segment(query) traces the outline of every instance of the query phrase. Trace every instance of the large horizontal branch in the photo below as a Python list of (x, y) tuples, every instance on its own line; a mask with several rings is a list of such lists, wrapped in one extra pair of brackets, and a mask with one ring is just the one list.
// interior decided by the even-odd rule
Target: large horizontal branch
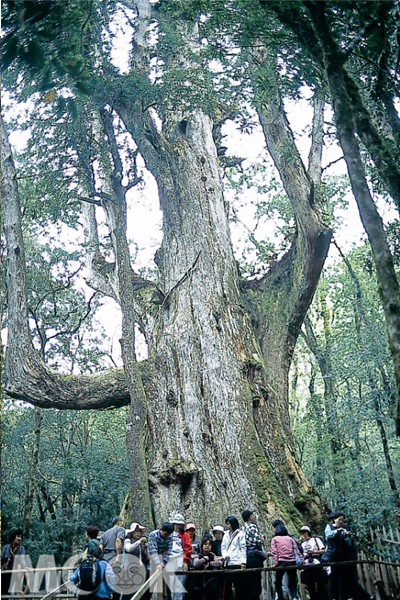
[[(112, 409), (121, 407), (129, 404), (130, 400), (123, 370), (117, 370), (93, 375), (71, 376), (63, 375), (51, 370), (34, 358), (25, 355), (20, 361), (17, 372), (10, 372), (10, 368), (6, 368), (6, 378), (4, 389), (7, 395), (16, 399), (31, 403), (42, 408), (73, 409), (78, 410), (101, 409)], [(11, 361), (15, 367), (15, 362), (8, 354), (7, 361), (9, 366)]]

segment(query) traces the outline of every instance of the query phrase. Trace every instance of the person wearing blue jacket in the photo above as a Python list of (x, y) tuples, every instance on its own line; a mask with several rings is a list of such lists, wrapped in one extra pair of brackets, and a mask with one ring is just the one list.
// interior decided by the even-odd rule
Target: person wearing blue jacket
[[(101, 582), (99, 587), (95, 592), (91, 593), (77, 588), (77, 597), (86, 600), (94, 600), (105, 599), (109, 600), (112, 598), (115, 584), (115, 575), (112, 568), (109, 563), (102, 559), (102, 551), (98, 546), (91, 548), (90, 556), (94, 558), (94, 560), (98, 562), (100, 568)], [(80, 568), (79, 566), (71, 576), (70, 579), (71, 583), (77, 584), (79, 580), (79, 572)]]

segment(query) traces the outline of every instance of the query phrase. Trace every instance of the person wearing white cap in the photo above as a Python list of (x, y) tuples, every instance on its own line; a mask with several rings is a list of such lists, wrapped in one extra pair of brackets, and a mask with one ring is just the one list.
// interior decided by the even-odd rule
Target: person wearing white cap
[[(326, 571), (321, 566), (321, 569), (306, 569), (301, 572), (301, 582), (307, 586), (310, 597), (310, 600), (327, 600), (328, 597), (326, 588), (327, 578)], [(304, 550), (304, 557), (307, 565), (315, 565), (320, 564), (320, 560), (318, 560), (325, 551), (325, 547), (323, 543), (319, 538), (311, 536), (311, 529), (307, 526), (302, 526), (300, 530), (302, 546)]]
[(222, 553), (221, 549), (223, 536), (225, 532), (224, 528), (220, 525), (216, 525), (215, 527), (214, 525), (212, 532), (215, 538), (212, 543), (212, 552), (219, 558), (217, 559), (222, 559)]
[[(185, 521), (183, 515), (179, 513), (175, 513), (170, 521), (174, 525), (174, 530), (171, 537), (172, 539), (172, 550), (169, 563), (165, 569), (169, 571), (176, 571), (178, 570), (187, 571), (191, 563), (192, 547), (189, 534), (184, 530), (185, 526)], [(173, 592), (173, 600), (183, 600), (185, 595), (185, 591), (179, 591), (185, 586), (186, 580), (186, 576), (180, 576), (178, 583), (176, 577), (172, 578), (170, 585), (170, 588)]]

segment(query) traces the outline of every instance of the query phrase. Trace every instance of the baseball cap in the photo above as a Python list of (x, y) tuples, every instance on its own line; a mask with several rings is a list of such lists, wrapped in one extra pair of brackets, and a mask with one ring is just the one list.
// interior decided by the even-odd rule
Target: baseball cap
[(185, 521), (183, 515), (179, 513), (176, 513), (173, 517), (171, 521), (174, 524), (185, 524)]

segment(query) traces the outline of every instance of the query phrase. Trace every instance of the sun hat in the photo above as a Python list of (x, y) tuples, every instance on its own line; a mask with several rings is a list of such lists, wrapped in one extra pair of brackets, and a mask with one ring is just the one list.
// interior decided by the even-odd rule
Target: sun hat
[(179, 513), (176, 513), (173, 517), (171, 521), (174, 524), (185, 524), (185, 521), (183, 515)]
[(140, 525), (139, 523), (133, 522), (130, 527), (130, 528), (126, 530), (126, 534), (134, 532), (137, 528), (138, 528), (143, 531), (147, 530), (146, 529), (146, 527)]
[(310, 527), (306, 526), (302, 526), (299, 531), (301, 532), (302, 531), (307, 531), (311, 533), (311, 531)]
[(213, 532), (218, 531), (224, 533), (224, 531), (225, 531), (223, 527), (219, 525), (215, 525), (217, 526), (214, 526), (212, 530)]
[(196, 528), (194, 524), (193, 523), (189, 523), (187, 524), (186, 525), (186, 530), (193, 529), (197, 530), (196, 529)]

